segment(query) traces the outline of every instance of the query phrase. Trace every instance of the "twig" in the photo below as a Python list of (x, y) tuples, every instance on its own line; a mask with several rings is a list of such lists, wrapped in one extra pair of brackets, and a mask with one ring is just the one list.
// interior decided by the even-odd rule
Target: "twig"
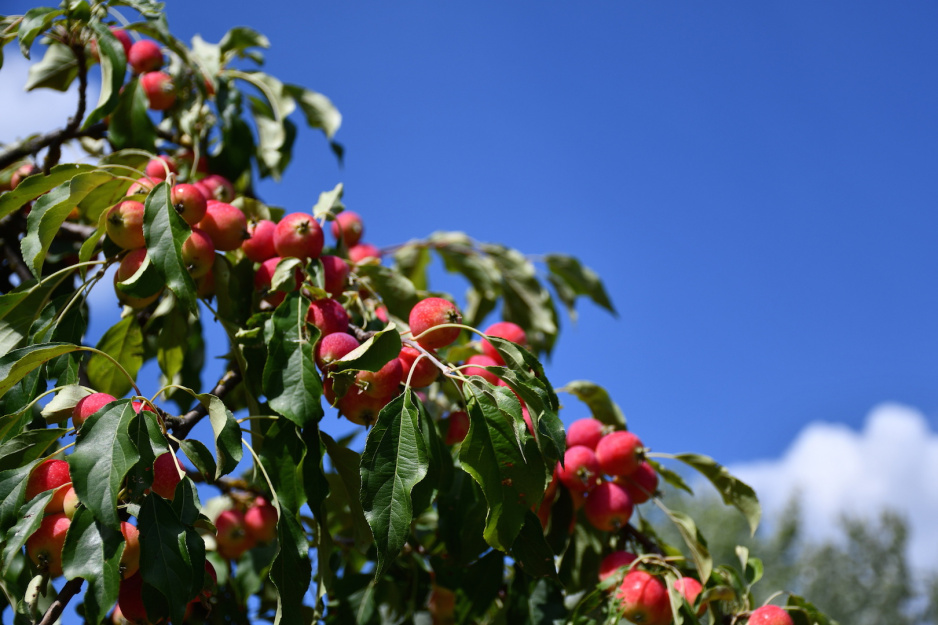
[(56, 598), (46, 611), (37, 625), (52, 625), (59, 617), (69, 602), (81, 589), (84, 579), (79, 577), (70, 580), (66, 583), (58, 594)]
[(655, 553), (659, 555), (664, 555), (664, 553), (658, 545), (650, 538), (630, 524), (626, 524), (621, 530), (624, 535), (633, 539), (640, 543), (645, 550)]
[[(208, 414), (207, 408), (200, 403), (195, 408), (181, 417), (170, 417), (166, 419), (167, 427), (179, 438), (184, 438), (198, 422)], [(230, 370), (221, 378), (215, 387), (211, 392), (211, 394), (221, 398), (235, 388), (242, 380), (242, 374), (238, 371)]]
[(84, 47), (80, 42), (71, 46), (72, 51), (76, 58), (78, 67), (79, 91), (79, 98), (77, 110), (64, 129), (63, 134), (51, 143), (45, 159), (43, 170), (44, 174), (48, 175), (52, 167), (57, 164), (61, 156), (61, 147), (66, 138), (74, 134), (78, 129), (85, 115), (86, 105), (86, 95), (88, 83), (87, 78), (87, 66)]
[(65, 128), (50, 132), (21, 143), (0, 154), (0, 169), (4, 169), (9, 166), (34, 154), (56, 142), (60, 144), (67, 140), (85, 137), (102, 138), (107, 128), (105, 122), (99, 122), (82, 131), (67, 132)]

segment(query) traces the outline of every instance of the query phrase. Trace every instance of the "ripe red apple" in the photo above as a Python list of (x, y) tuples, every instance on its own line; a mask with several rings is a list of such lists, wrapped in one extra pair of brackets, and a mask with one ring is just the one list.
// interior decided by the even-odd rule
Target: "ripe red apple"
[(403, 377), (403, 368), (399, 358), (395, 357), (376, 372), (366, 371), (359, 371), (356, 375), (356, 384), (366, 394), (378, 398), (395, 397), (398, 393), (399, 387)]
[(224, 510), (216, 519), (215, 524), (217, 531), (216, 538), (217, 550), (220, 555), (227, 560), (237, 560), (245, 552), (252, 548), (255, 544), (254, 540), (248, 533), (245, 527), (245, 518), (243, 513), (235, 509)]
[(140, 551), (139, 532), (138, 528), (129, 522), (123, 521), (120, 528), (125, 542), (124, 550), (120, 559), (120, 566), (121, 578), (124, 579), (131, 577), (139, 570), (140, 558)]
[(126, 196), (130, 196), (138, 194), (142, 194), (147, 195), (155, 186), (156, 182), (148, 177), (144, 176), (133, 182), (125, 193)]
[(631, 432), (625, 431), (617, 431), (604, 436), (596, 446), (596, 455), (603, 473), (607, 475), (620, 476), (629, 476), (637, 470), (643, 459), (643, 445), (639, 438)]
[(212, 239), (215, 249), (223, 252), (237, 250), (248, 236), (247, 225), (247, 219), (241, 210), (229, 204), (211, 199), (207, 204), (206, 212), (203, 218), (197, 223), (197, 227), (204, 231)]
[(160, 155), (155, 158), (150, 160), (145, 167), (145, 172), (146, 176), (154, 180), (166, 180), (167, 176), (167, 171), (174, 174), (179, 172), (175, 161), (171, 156), (165, 155)]
[[(505, 339), (523, 346), (527, 346), (526, 335), (523, 329), (516, 324), (508, 321), (502, 321), (493, 324), (484, 330), (484, 334)], [(483, 353), (493, 359), (501, 365), (505, 365), (502, 357), (490, 342), (483, 340), (482, 345)]]
[(431, 591), (427, 601), (427, 610), (430, 614), (434, 624), (455, 623), (456, 593), (452, 590), (438, 585), (434, 582), (431, 586)]
[(345, 395), (337, 400), (336, 404), (341, 414), (354, 424), (367, 426), (373, 425), (377, 420), (380, 410), (393, 398), (389, 397), (379, 398), (373, 397), (363, 392), (358, 388), (353, 386)]
[[(434, 382), (439, 375), (439, 370), (434, 362), (425, 356), (421, 358), (421, 352), (414, 348), (405, 345), (402, 348), (399, 358), (402, 365), (402, 378), (405, 383), (409, 382), (412, 387), (417, 388), (428, 386)], [(410, 369), (414, 369), (412, 375)]]
[(117, 400), (112, 395), (105, 393), (94, 393), (84, 397), (75, 405), (72, 416), (73, 424), (76, 428), (82, 425), (89, 416), (102, 408), (107, 404)]
[(200, 298), (205, 299), (209, 299), (215, 295), (215, 284), (214, 271), (210, 271), (204, 276), (196, 280), (196, 295)]
[[(282, 259), (281, 257), (273, 257), (261, 263), (254, 276), (254, 286), (257, 291), (261, 293), (264, 299), (270, 304), (275, 307), (283, 301), (286, 295), (283, 291), (270, 292), (272, 285), (272, 280), (278, 264)], [(294, 274), (294, 290), (299, 289), (303, 279), (303, 274), (300, 268), (296, 267)]]
[(365, 243), (360, 243), (349, 248), (348, 253), (349, 259), (355, 264), (362, 264), (366, 262), (371, 262), (375, 264), (379, 264), (382, 257), (382, 253), (380, 249), (371, 244)]
[(250, 260), (261, 263), (277, 255), (273, 243), (273, 235), (276, 228), (276, 224), (269, 220), (252, 220), (248, 222), (247, 230), (249, 237), (242, 242), (241, 249)]
[(352, 336), (345, 333), (336, 332), (321, 338), (315, 348), (315, 357), (318, 368), (323, 372), (332, 363), (340, 359), (358, 347), (360, 343)]
[(595, 450), (596, 446), (605, 434), (605, 427), (603, 423), (593, 418), (584, 418), (573, 422), (567, 430), (566, 439), (568, 447), (577, 445), (581, 445), (589, 448)]
[(639, 504), (644, 503), (652, 497), (657, 489), (658, 481), (658, 475), (652, 466), (646, 462), (641, 462), (636, 471), (629, 475), (615, 478), (613, 481), (623, 487), (628, 493), (634, 504)]
[(350, 211), (343, 211), (337, 215), (331, 226), (332, 233), (337, 241), (342, 240), (348, 249), (354, 246), (360, 241), (364, 231), (362, 219), (357, 213)]
[(273, 239), (275, 249), (278, 255), (286, 257), (294, 257), (306, 260), (319, 258), (324, 244), (323, 232), (319, 224), (310, 214), (300, 213), (292, 213), (285, 216), (276, 226)]
[(148, 297), (142, 298), (134, 297), (125, 293), (116, 286), (117, 283), (125, 281), (131, 278), (138, 270), (142, 265), (147, 257), (147, 253), (145, 248), (141, 247), (130, 251), (122, 260), (114, 276), (115, 290), (118, 300), (123, 304), (135, 309), (140, 309), (144, 308), (157, 300), (162, 292), (162, 288), (159, 292)]
[(152, 491), (164, 498), (170, 500), (174, 498), (175, 490), (182, 478), (179, 471), (184, 471), (184, 467), (179, 459), (174, 454), (168, 453), (159, 455), (155, 460), (153, 470), (153, 481), (151, 487)]
[(62, 551), (68, 528), (71, 522), (63, 513), (47, 514), (43, 519), (39, 527), (26, 541), (26, 552), (31, 561), (42, 571), (47, 571), (51, 577), (57, 577), (62, 575)]
[(24, 179), (41, 171), (37, 166), (31, 163), (22, 165), (11, 175), (10, 182), (10, 190), (15, 189)]
[[(25, 493), (25, 498), (28, 502), (42, 492), (60, 487), (71, 482), (68, 463), (63, 460), (52, 458), (47, 458), (35, 467), (28, 478)], [(61, 512), (61, 509), (53, 511), (46, 509), (50, 512)], [(64, 498), (64, 490), (61, 497)]]
[[(449, 415), (448, 422), (448, 426), (445, 439), (445, 444), (450, 445), (454, 445), (463, 441), (468, 433), (470, 425), (469, 415), (464, 411), (454, 411)], [(545, 501), (548, 499), (545, 494)]]
[(193, 227), (190, 235), (183, 244), (181, 250), (181, 258), (189, 273), (193, 279), (201, 278), (211, 271), (215, 258), (215, 250), (213, 246), (212, 239), (199, 228)]
[(175, 87), (171, 77), (167, 74), (161, 71), (152, 71), (140, 75), (139, 80), (142, 87), (148, 99), (150, 110), (161, 111), (169, 109), (175, 102), (176, 98)]
[(106, 220), (106, 229), (108, 237), (121, 248), (129, 250), (146, 246), (143, 229), (144, 214), (145, 208), (143, 203), (131, 200), (126, 200), (112, 207), (108, 212)]
[(175, 185), (171, 191), (171, 201), (177, 213), (191, 226), (195, 226), (204, 218), (207, 208), (207, 203), (201, 192), (193, 185), (184, 183)]
[(564, 464), (561, 468), (559, 462), (556, 469), (558, 478), (571, 492), (590, 492), (597, 486), (600, 476), (599, 464), (593, 451), (586, 447), (581, 446), (567, 447), (564, 457)]
[(466, 360), (466, 365), (476, 365), (474, 366), (469, 366), (462, 370), (462, 373), (467, 376), (479, 376), (486, 380), (493, 385), (498, 385), (500, 378), (482, 367), (489, 366), (499, 366), (497, 362), (488, 356), (482, 355), (473, 355)]
[(162, 51), (157, 43), (152, 40), (141, 40), (132, 44), (130, 49), (127, 54), (127, 60), (132, 70), (136, 74), (141, 74), (161, 69), (164, 61)]
[(455, 305), (447, 300), (436, 297), (428, 297), (417, 303), (410, 312), (409, 323), (412, 335), (421, 346), (428, 349), (435, 349), (446, 346), (454, 342), (461, 332), (460, 328), (449, 327), (431, 330), (437, 326), (444, 324), (460, 324), (463, 318)]
[(233, 184), (228, 180), (222, 176), (217, 174), (210, 174), (195, 184), (202, 192), (206, 200), (215, 200), (223, 202), (231, 202), (236, 198)]
[(627, 567), (633, 563), (637, 558), (637, 556), (629, 552), (623, 550), (619, 550), (611, 553), (604, 557), (599, 566), (599, 580), (603, 581), (609, 577), (614, 575), (620, 571), (623, 567)]
[(634, 623), (639, 623), (643, 625), (666, 625), (672, 622), (671, 606), (667, 588), (660, 578), (641, 570), (632, 570), (625, 577), (615, 596), (620, 603), (623, 616)]
[(348, 313), (338, 301), (330, 298), (324, 298), (312, 302), (308, 310), (307, 321), (318, 328), (322, 337), (337, 332), (347, 332), (350, 320)]
[(118, 606), (122, 614), (123, 618), (136, 625), (144, 625), (148, 622), (142, 596), (143, 584), (142, 574), (139, 571), (134, 575), (122, 580), (119, 587)]
[(748, 621), (748, 625), (793, 625), (793, 620), (786, 610), (776, 605), (768, 604), (753, 611)]
[[(698, 580), (688, 577), (683, 577), (674, 581), (673, 586), (684, 598), (687, 603), (692, 607), (694, 606), (696, 601), (702, 590), (702, 585)], [(706, 609), (706, 604), (701, 604), (697, 610), (697, 616), (702, 616)]]
[(584, 511), (587, 518), (593, 526), (602, 531), (616, 531), (627, 524), (633, 512), (633, 504), (626, 491), (615, 483), (603, 482), (590, 492), (585, 503)]
[(277, 530), (278, 514), (276, 508), (264, 497), (258, 496), (244, 514), (244, 525), (247, 532), (253, 539), (260, 543), (268, 543), (273, 541), (277, 536)]
[(348, 264), (342, 259), (336, 256), (324, 255), (319, 258), (323, 266), (324, 274), (324, 289), (334, 298), (341, 296), (344, 291), (348, 280), (349, 272)]

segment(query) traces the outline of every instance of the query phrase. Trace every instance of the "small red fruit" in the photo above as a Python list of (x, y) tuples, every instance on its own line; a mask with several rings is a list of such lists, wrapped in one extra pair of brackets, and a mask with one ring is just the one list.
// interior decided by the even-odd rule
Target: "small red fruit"
[(124, 550), (120, 559), (120, 566), (121, 578), (124, 579), (131, 577), (139, 570), (140, 558), (140, 551), (139, 532), (138, 528), (129, 522), (123, 521), (120, 528), (125, 542)]
[(132, 278), (143, 264), (147, 257), (147, 252), (145, 248), (141, 247), (131, 251), (122, 259), (114, 276), (115, 290), (118, 300), (123, 304), (135, 309), (142, 309), (149, 305), (158, 299), (163, 289), (150, 296), (143, 298), (134, 297), (125, 293), (116, 284)]
[(241, 210), (227, 203), (212, 200), (207, 202), (206, 212), (203, 218), (197, 223), (197, 227), (206, 232), (213, 242), (216, 250), (223, 252), (237, 250), (248, 236), (247, 225), (247, 219)]
[(153, 481), (151, 487), (152, 491), (165, 499), (172, 500), (177, 486), (182, 479), (179, 471), (184, 471), (184, 467), (179, 459), (174, 454), (168, 453), (160, 455), (155, 459), (153, 471)]
[(347, 333), (350, 320), (348, 313), (338, 301), (330, 298), (326, 298), (313, 301), (310, 305), (307, 316), (307, 321), (318, 328), (322, 337), (337, 332)]
[(276, 508), (268, 501), (263, 497), (259, 496), (254, 499), (253, 505), (244, 513), (244, 525), (247, 532), (253, 539), (260, 543), (268, 543), (273, 541), (277, 535), (277, 528), (278, 514)]
[(337, 215), (336, 219), (332, 222), (331, 229), (333, 235), (337, 241), (342, 240), (348, 249), (354, 246), (360, 241), (364, 231), (362, 219), (357, 213), (350, 211), (344, 211)]
[(437, 326), (444, 324), (460, 324), (463, 318), (456, 306), (447, 300), (436, 297), (430, 297), (422, 300), (415, 305), (409, 314), (409, 324), (412, 334), (417, 342), (423, 347), (429, 349), (435, 349), (446, 346), (454, 342), (461, 332), (460, 328), (450, 327), (431, 330)]
[(488, 356), (482, 355), (474, 355), (466, 360), (466, 365), (476, 365), (474, 366), (469, 366), (462, 370), (463, 374), (467, 376), (479, 376), (486, 380), (493, 385), (498, 385), (500, 378), (482, 367), (489, 366), (499, 366), (497, 362)]
[(306, 260), (319, 258), (324, 244), (323, 232), (319, 224), (311, 215), (303, 213), (292, 213), (287, 215), (277, 224), (273, 237), (274, 247), (278, 255), (286, 257), (295, 257)]
[(250, 549), (255, 545), (255, 541), (248, 533), (245, 527), (245, 518), (243, 513), (234, 509), (224, 510), (216, 519), (215, 524), (217, 530), (216, 541), (218, 554), (228, 560), (237, 560), (242, 554)]
[(200, 229), (194, 227), (189, 236), (183, 244), (181, 250), (181, 258), (189, 273), (193, 279), (201, 278), (210, 272), (214, 264), (215, 254), (212, 239)]
[[(698, 580), (688, 577), (683, 577), (674, 581), (673, 586), (684, 598), (689, 605), (693, 607), (702, 590), (702, 585)], [(706, 609), (706, 604), (703, 604), (697, 608), (697, 616), (702, 616)]]
[(125, 193), (126, 196), (131, 196), (139, 194), (147, 195), (155, 186), (156, 182), (148, 177), (144, 176), (133, 182)]
[[(25, 493), (25, 500), (29, 501), (42, 492), (60, 487), (71, 482), (68, 463), (61, 459), (47, 458), (35, 467), (28, 478)], [(54, 512), (61, 512), (61, 507), (60, 509)], [(64, 498), (64, 491), (61, 496)]]
[(642, 462), (633, 474), (622, 477), (617, 477), (613, 480), (625, 489), (628, 493), (634, 504), (639, 504), (644, 503), (652, 497), (657, 489), (658, 481), (658, 476), (653, 467), (646, 462)]
[(204, 217), (207, 209), (207, 204), (205, 199), (199, 190), (193, 185), (184, 183), (175, 185), (171, 191), (171, 201), (177, 213), (191, 226), (198, 224)]
[(276, 253), (273, 242), (273, 235), (276, 228), (276, 224), (269, 220), (253, 220), (248, 223), (247, 230), (249, 237), (242, 242), (241, 247), (246, 256), (252, 261), (261, 263), (276, 256)]
[(318, 342), (315, 348), (315, 357), (317, 365), (321, 371), (325, 371), (328, 366), (348, 354), (359, 346), (359, 342), (352, 336), (346, 333), (337, 332), (325, 336)]
[(611, 553), (604, 557), (599, 566), (599, 580), (603, 581), (609, 577), (614, 575), (620, 571), (623, 567), (627, 567), (638, 558), (633, 554), (624, 550), (620, 550)]
[(146, 245), (143, 229), (144, 214), (145, 208), (143, 203), (131, 200), (126, 200), (112, 207), (108, 212), (106, 220), (106, 229), (108, 237), (118, 246), (127, 250), (139, 248)]
[[(439, 370), (434, 362), (425, 356), (421, 357), (422, 353), (417, 349), (407, 346), (403, 346), (399, 358), (401, 362), (403, 371), (402, 378), (405, 383), (409, 382), (411, 387), (418, 388), (428, 386), (434, 382), (439, 375)], [(411, 375), (412, 368), (414, 369)]]
[(175, 87), (171, 77), (167, 74), (161, 71), (153, 71), (142, 74), (139, 79), (141, 85), (148, 99), (150, 110), (161, 111), (169, 109), (175, 102), (176, 98)]
[(223, 202), (232, 202), (235, 198), (235, 192), (233, 184), (227, 179), (220, 175), (216, 174), (212, 174), (207, 176), (196, 184), (202, 192), (207, 200), (215, 200)]
[(177, 165), (174, 159), (167, 155), (160, 155), (149, 161), (145, 168), (145, 172), (146, 176), (154, 180), (166, 180), (167, 176), (167, 169), (169, 173), (178, 173)]
[(632, 570), (627, 575), (615, 595), (620, 604), (623, 616), (634, 623), (639, 623), (643, 625), (666, 625), (672, 622), (671, 608), (668, 590), (662, 580), (642, 570)]
[(605, 482), (600, 484), (590, 492), (585, 504), (584, 510), (587, 518), (593, 526), (602, 531), (616, 531), (627, 524), (633, 512), (633, 504), (626, 491), (615, 483)]
[(119, 587), (118, 606), (124, 619), (137, 625), (143, 625), (148, 622), (142, 596), (143, 586), (142, 574), (138, 571), (137, 573), (121, 581)]
[(588, 492), (596, 488), (600, 475), (599, 464), (593, 451), (586, 447), (580, 446), (566, 448), (563, 466), (557, 465), (557, 477), (569, 490), (577, 492)]
[[(524, 330), (516, 324), (508, 321), (502, 321), (493, 324), (484, 330), (484, 334), (505, 339), (523, 346), (527, 346), (526, 336)], [(483, 353), (493, 359), (501, 365), (505, 365), (501, 356), (495, 348), (489, 341), (483, 340), (482, 345)]]
[(599, 420), (592, 418), (584, 418), (573, 422), (567, 430), (566, 440), (568, 447), (577, 445), (581, 445), (589, 448), (595, 450), (596, 446), (604, 435), (605, 426)]
[(365, 426), (373, 425), (377, 421), (380, 410), (392, 399), (391, 397), (379, 398), (370, 396), (353, 386), (345, 395), (337, 400), (336, 404), (341, 414), (353, 423)]
[(456, 411), (451, 413), (448, 419), (448, 427), (445, 439), (445, 444), (450, 445), (454, 445), (463, 441), (468, 433), (470, 425), (470, 420), (468, 414), (464, 411)]
[(132, 69), (135, 74), (141, 74), (161, 69), (163, 65), (163, 55), (159, 46), (155, 41), (149, 40), (141, 40), (132, 44), (130, 49), (127, 54), (127, 60)]
[(377, 398), (393, 397), (397, 395), (403, 376), (403, 368), (399, 358), (395, 357), (376, 372), (366, 371), (359, 371), (356, 375), (356, 384), (365, 394)]
[(95, 393), (84, 397), (75, 405), (72, 416), (73, 424), (76, 428), (82, 425), (89, 416), (102, 408), (107, 404), (117, 400), (112, 395), (105, 393)]
[[(283, 259), (280, 257), (273, 257), (261, 263), (254, 276), (254, 286), (257, 291), (261, 293), (264, 299), (270, 304), (275, 307), (281, 303), (287, 295), (282, 291), (270, 291), (272, 284), (272, 280), (278, 264)], [(303, 280), (303, 274), (298, 266), (294, 273), (294, 290), (298, 290)]]
[(336, 256), (325, 255), (320, 257), (324, 272), (324, 289), (333, 297), (339, 297), (344, 291), (348, 280), (349, 272), (348, 264), (342, 259)]
[(26, 541), (26, 552), (32, 562), (42, 571), (47, 571), (51, 577), (57, 577), (62, 575), (62, 551), (68, 528), (71, 522), (63, 513), (47, 514), (43, 519), (39, 527)]
[(642, 461), (644, 448), (640, 439), (632, 433), (627, 431), (617, 431), (604, 436), (596, 446), (596, 455), (602, 472), (607, 475), (620, 476), (630, 475), (637, 470)]
[(372, 244), (364, 243), (360, 243), (349, 248), (348, 252), (349, 258), (354, 264), (361, 264), (368, 262), (378, 264), (382, 256), (381, 250)]
[(768, 604), (753, 611), (748, 621), (748, 625), (793, 625), (793, 620), (786, 610), (776, 605)]

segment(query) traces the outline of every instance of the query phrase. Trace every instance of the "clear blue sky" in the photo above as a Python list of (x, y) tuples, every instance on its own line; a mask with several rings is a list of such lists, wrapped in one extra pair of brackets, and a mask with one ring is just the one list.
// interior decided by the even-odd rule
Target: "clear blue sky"
[[(365, 216), (367, 240), (383, 247), (444, 228), (464, 230), (477, 239), (502, 242), (530, 253), (558, 251), (576, 255), (602, 275), (621, 316), (616, 320), (584, 302), (577, 327), (567, 324), (547, 373), (556, 384), (582, 377), (608, 386), (644, 442), (659, 451), (700, 451), (729, 463), (779, 454), (808, 421), (828, 420), (859, 426), (868, 410), (879, 401), (895, 400), (918, 406), (938, 426), (938, 68), (937, 7), (927, 3), (831, 2), (723, 3), (265, 2), (169, 0), (170, 26), (185, 39), (196, 33), (213, 42), (233, 25), (251, 25), (271, 38), (267, 71), (329, 95), (345, 116), (337, 138), (347, 149), (344, 169), (339, 169), (319, 134), (302, 131), (292, 169), (281, 184), (259, 187), (266, 200), (296, 210), (308, 210), (320, 192), (344, 181), (346, 206)], [(586, 414), (575, 399), (567, 397), (566, 421)], [(36, 3), (11, 2), (7, 13)]]

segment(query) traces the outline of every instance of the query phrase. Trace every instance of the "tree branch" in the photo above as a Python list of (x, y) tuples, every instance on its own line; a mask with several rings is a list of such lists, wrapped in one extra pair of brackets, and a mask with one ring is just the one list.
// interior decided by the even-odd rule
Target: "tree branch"
[(87, 66), (84, 47), (82, 43), (72, 44), (71, 49), (77, 60), (79, 85), (79, 98), (77, 110), (64, 129), (64, 133), (50, 144), (43, 167), (44, 174), (48, 175), (52, 167), (57, 164), (61, 157), (61, 147), (66, 137), (73, 135), (78, 129), (85, 115), (87, 99), (86, 95), (88, 83), (87, 78)]
[(42, 618), (37, 625), (52, 625), (59, 617), (69, 602), (81, 589), (84, 579), (79, 577), (68, 581), (63, 587), (53, 602), (46, 611)]
[[(200, 403), (195, 408), (184, 415), (180, 417), (169, 417), (166, 421), (167, 426), (177, 438), (184, 438), (198, 422), (208, 414), (207, 408)], [(242, 375), (239, 371), (230, 370), (221, 378), (215, 387), (211, 392), (212, 395), (222, 398), (236, 387), (242, 380)]]
[(65, 128), (48, 133), (20, 143), (0, 154), (0, 169), (3, 169), (19, 161), (36, 153), (55, 142), (62, 143), (68, 140), (84, 137), (102, 138), (108, 126), (103, 122), (99, 122), (82, 131), (67, 132)]
[(625, 537), (631, 538), (641, 544), (646, 551), (655, 553), (659, 555), (665, 555), (656, 542), (630, 524), (627, 524), (620, 530)]

